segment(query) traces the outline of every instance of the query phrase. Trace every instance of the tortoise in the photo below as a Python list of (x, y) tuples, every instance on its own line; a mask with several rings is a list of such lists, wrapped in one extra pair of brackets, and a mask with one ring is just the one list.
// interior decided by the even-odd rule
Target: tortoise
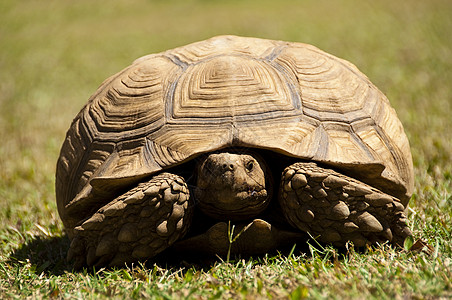
[(59, 213), (71, 242), (67, 257), (79, 266), (113, 266), (150, 259), (167, 249), (198, 253), (225, 255), (225, 253), (262, 254), (310, 235), (319, 241), (341, 247), (351, 242), (358, 247), (387, 241), (399, 246), (410, 233), (404, 213), (413, 190), (413, 167), (409, 144), (401, 123), (386, 97), (354, 65), (307, 44), (233, 36), (218, 36), (210, 39), (137, 59), (132, 65), (103, 82), (72, 122), (61, 149), (56, 172), (56, 197)]

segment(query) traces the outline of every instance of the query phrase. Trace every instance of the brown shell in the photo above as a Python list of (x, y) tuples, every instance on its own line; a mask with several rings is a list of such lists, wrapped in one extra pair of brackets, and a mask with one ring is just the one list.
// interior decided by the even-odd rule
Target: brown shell
[(232, 36), (219, 36), (211, 39), (138, 59), (129, 67), (106, 80), (73, 121), (61, 150), (56, 176), (56, 193), (59, 212), (67, 228), (72, 228), (75, 224), (112, 199), (120, 191), (157, 172), (188, 160), (202, 153), (232, 146), (240, 146), (267, 149), (306, 160), (318, 161), (345, 171), (357, 178), (399, 198), (405, 206), (413, 190), (413, 170), (409, 144), (402, 126), (388, 100), (354, 65), (324, 52), (310, 45)]

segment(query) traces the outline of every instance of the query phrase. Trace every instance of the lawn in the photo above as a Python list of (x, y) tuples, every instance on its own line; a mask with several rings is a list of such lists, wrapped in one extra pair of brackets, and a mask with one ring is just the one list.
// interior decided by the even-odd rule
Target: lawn
[[(200, 1), (155, 1), (133, 0), (108, 1), (24, 1), (2, 0), (0, 7), (0, 298), (104, 298), (112, 296), (119, 298), (292, 298), (413, 298), (452, 298), (452, 85), (452, 2), (448, 0), (365, 1), (355, 0), (327, 1), (268, 1)], [(175, 266), (162, 263), (131, 266), (127, 268), (73, 271), (65, 259), (69, 241), (65, 235), (57, 212), (54, 191), (54, 173), (60, 147), (72, 119), (104, 79), (125, 67), (138, 57), (204, 39), (218, 34), (232, 34), (309, 43), (355, 64), (385, 93), (396, 110), (410, 141), (415, 171), (415, 191), (408, 209), (409, 224), (415, 236), (430, 245), (431, 251), (412, 252), (383, 245), (360, 252), (350, 249), (345, 253), (329, 247), (323, 248), (311, 240), (308, 251), (219, 262), (207, 266), (185, 261)]]

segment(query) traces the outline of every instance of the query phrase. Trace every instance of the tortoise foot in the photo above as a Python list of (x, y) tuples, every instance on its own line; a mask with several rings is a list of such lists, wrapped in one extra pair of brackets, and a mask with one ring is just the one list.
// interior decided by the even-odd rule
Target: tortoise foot
[(296, 241), (307, 238), (304, 233), (280, 230), (264, 220), (260, 219), (255, 219), (248, 223), (241, 223), (234, 225), (223, 222), (218, 222), (208, 229), (205, 233), (180, 241), (176, 242), (173, 248), (176, 252), (202, 255), (226, 257), (228, 253), (235, 255), (239, 254), (244, 255), (256, 255), (263, 254), (283, 246), (292, 246)]
[(282, 177), (279, 198), (285, 217), (292, 226), (309, 233), (320, 241), (332, 244), (336, 246), (344, 246), (348, 241), (352, 241), (354, 245), (359, 247), (380, 242), (390, 241), (394, 244), (402, 245), (405, 238), (411, 234), (406, 222), (405, 209), (398, 199), (359, 181), (331, 170), (320, 167), (313, 163), (303, 163), (299, 162), (287, 167), (283, 172)]
[(74, 267), (79, 268), (85, 266), (117, 266), (136, 261), (151, 258), (171, 245), (185, 234), (189, 226), (192, 208), (190, 201), (188, 188), (183, 178), (169, 173), (163, 173), (154, 177), (150, 181), (142, 183), (107, 204), (75, 228), (75, 235), (72, 240), (68, 256), (68, 260), (74, 260)]

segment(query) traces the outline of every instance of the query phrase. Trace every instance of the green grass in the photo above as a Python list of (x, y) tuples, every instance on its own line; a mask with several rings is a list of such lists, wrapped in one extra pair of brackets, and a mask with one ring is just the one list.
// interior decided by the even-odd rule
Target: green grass
[[(105, 298), (111, 296), (133, 298), (293, 298), (417, 298), (452, 298), (452, 237), (452, 17), (452, 4), (449, 0), (363, 1), (356, 0), (330, 1), (250, 1), (97, 1), (23, 1), (3, 0), (0, 6), (0, 298), (46, 297), (80, 298)], [(124, 269), (73, 272), (64, 259), (68, 245), (56, 208), (54, 192), (54, 169), (62, 141), (72, 119), (103, 80), (128, 65), (137, 57), (204, 39), (217, 34), (233, 34), (311, 43), (328, 52), (354, 62), (388, 96), (404, 126), (411, 144), (415, 171), (415, 192), (409, 206), (408, 219), (416, 238), (422, 238), (433, 247), (433, 254), (406, 252), (383, 245), (360, 254), (353, 251), (342, 254), (333, 249), (311, 248), (313, 253), (263, 257), (226, 263), (220, 261), (211, 266), (168, 267), (164, 265), (135, 266)]]

